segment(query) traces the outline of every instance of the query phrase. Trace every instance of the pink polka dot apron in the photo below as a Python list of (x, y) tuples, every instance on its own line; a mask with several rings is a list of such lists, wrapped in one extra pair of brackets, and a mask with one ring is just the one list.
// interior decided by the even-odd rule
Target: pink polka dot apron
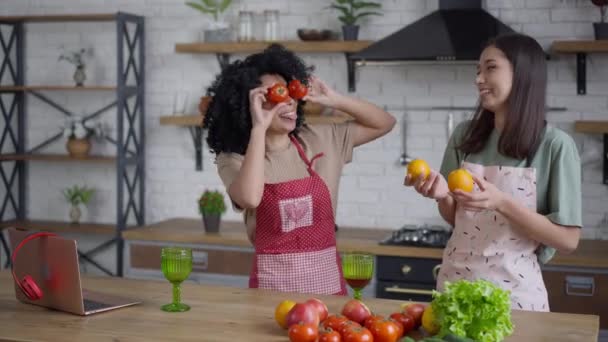
[[(496, 211), (488, 210), (478, 212), (468, 211), (457, 205), (454, 231), (444, 251), (442, 264), (437, 281), (437, 290), (443, 291), (445, 281), (485, 279), (511, 292), (511, 309), (535, 311), (549, 311), (548, 296), (535, 251), (540, 243), (529, 238), (511, 225), (505, 217)], [(462, 167), (494, 184), (498, 189), (509, 194), (526, 207), (536, 211), (536, 169), (528, 167), (523, 168), (496, 166), (485, 166), (464, 162)], [(475, 191), (479, 191), (476, 186)]]
[(342, 274), (340, 258), (336, 248), (335, 223), (330, 193), (325, 183), (313, 169), (313, 162), (324, 154), (320, 153), (316, 155), (309, 161), (301, 145), (294, 137), (290, 136), (291, 142), (295, 145), (302, 161), (306, 164), (309, 177), (273, 184), (265, 184), (262, 200), (256, 210), (255, 256), (249, 283), (250, 288), (261, 288), (289, 292), (317, 294), (346, 294), (346, 287)]

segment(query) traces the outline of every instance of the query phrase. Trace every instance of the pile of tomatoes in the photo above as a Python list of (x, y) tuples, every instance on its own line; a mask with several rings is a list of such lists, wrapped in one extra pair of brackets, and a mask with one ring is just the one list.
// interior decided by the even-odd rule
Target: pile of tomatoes
[(402, 311), (394, 312), (387, 317), (377, 314), (373, 314), (363, 302), (353, 299), (344, 304), (341, 314), (329, 314), (326, 306), (321, 300), (314, 298), (302, 303), (297, 303), (289, 301), (282, 301), (275, 310), (275, 317), (279, 325), (288, 331), (289, 341), (294, 342), (396, 342), (411, 331), (420, 327), (426, 306), (417, 302), (402, 306)]

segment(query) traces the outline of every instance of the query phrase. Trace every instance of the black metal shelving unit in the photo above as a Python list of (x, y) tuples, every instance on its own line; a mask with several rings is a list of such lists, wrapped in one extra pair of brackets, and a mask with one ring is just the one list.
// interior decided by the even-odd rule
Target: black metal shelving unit
[[(119, 12), (110, 14), (52, 15), (0, 17), (0, 46), (2, 50), (0, 59), (0, 97), (0, 110), (3, 125), (0, 140), (0, 229), (10, 227), (59, 232), (71, 232), (109, 235), (112, 237), (89, 251), (79, 251), (80, 258), (110, 275), (123, 276), (123, 244), (122, 231), (127, 229), (127, 222), (133, 222), (137, 226), (145, 225), (145, 100), (145, 40), (144, 17), (126, 13)], [(59, 86), (34, 86), (25, 84), (25, 25), (32, 22), (114, 22), (116, 31), (117, 84), (113, 86), (85, 86), (81, 87)], [(117, 214), (115, 222), (107, 224), (91, 223), (77, 224), (49, 221), (32, 221), (27, 219), (27, 176), (28, 162), (37, 160), (52, 162), (79, 162), (113, 164), (116, 169), (116, 194)], [(92, 156), (88, 158), (73, 158), (68, 155), (42, 154), (40, 150), (63, 137), (61, 132), (29, 149), (26, 145), (27, 112), (25, 102), (28, 95), (32, 95), (68, 117), (75, 115), (51, 99), (45, 92), (69, 92), (100, 91), (115, 92), (115, 102), (85, 116), (84, 121), (90, 120), (116, 107), (116, 139), (106, 137), (108, 141), (116, 146), (116, 156)], [(94, 255), (116, 244), (116, 266), (113, 272), (94, 260)], [(0, 233), (0, 242), (6, 253), (6, 268), (10, 263), (8, 244)]]

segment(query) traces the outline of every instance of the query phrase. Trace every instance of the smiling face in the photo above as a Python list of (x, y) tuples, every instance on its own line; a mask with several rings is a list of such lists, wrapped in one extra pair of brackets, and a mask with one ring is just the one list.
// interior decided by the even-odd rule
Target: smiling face
[(495, 113), (500, 112), (507, 113), (507, 101), (511, 92), (513, 81), (513, 67), (503, 52), (499, 49), (493, 46), (489, 46), (482, 52), (477, 69), (476, 84), (478, 88), (481, 106), (485, 109)]
[[(277, 106), (281, 106), (273, 118), (268, 130), (270, 133), (277, 134), (287, 134), (291, 132), (296, 128), (297, 112), (297, 102), (290, 97), (286, 101), (280, 104), (277, 104), (270, 101), (263, 102), (262, 108), (265, 110), (271, 110)], [(285, 85), (287, 84), (284, 78), (279, 75), (273, 74), (266, 74), (259, 77), (263, 87), (264, 86), (270, 87), (277, 83)]]

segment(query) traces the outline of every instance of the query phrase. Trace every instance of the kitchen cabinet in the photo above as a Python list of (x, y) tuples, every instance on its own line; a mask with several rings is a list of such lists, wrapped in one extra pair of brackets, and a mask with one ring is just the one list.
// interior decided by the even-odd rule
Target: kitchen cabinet
[(561, 267), (549, 266), (543, 268), (543, 277), (548, 291), (550, 308), (552, 312), (571, 313), (588, 314), (600, 316), (600, 329), (608, 329), (608, 269), (591, 269), (568, 267)]

